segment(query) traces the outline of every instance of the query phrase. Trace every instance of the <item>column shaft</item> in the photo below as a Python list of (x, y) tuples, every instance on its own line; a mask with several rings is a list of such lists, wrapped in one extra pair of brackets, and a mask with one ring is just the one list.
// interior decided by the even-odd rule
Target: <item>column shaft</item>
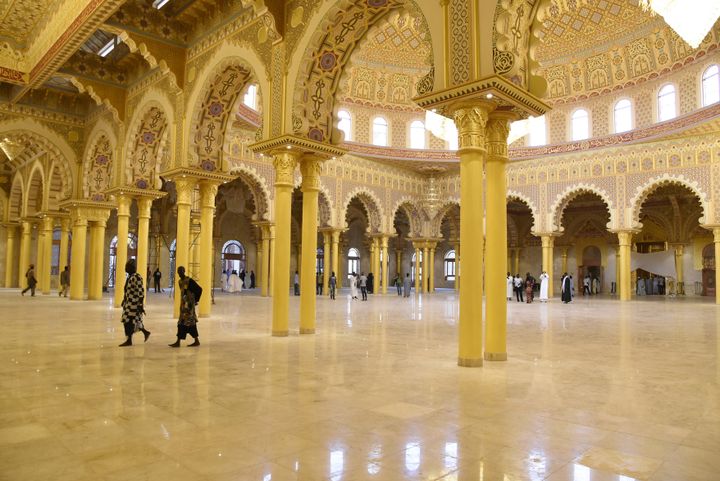
[[(175, 268), (184, 267), (189, 274), (190, 246), (190, 231), (192, 196), (195, 185), (194, 179), (184, 178), (175, 179), (177, 197), (176, 201), (177, 211), (176, 224), (177, 222), (176, 235)], [(171, 274), (175, 280), (174, 285), (174, 317), (178, 317), (180, 312), (180, 303), (181, 297), (179, 291), (179, 277), (176, 272)], [(206, 291), (204, 296), (201, 297), (209, 296), (210, 292)], [(200, 286), (205, 290), (209, 286)]]
[(454, 246), (455, 254), (455, 272), (454, 289), (459, 292), (460, 286), (460, 244), (457, 242)]
[(420, 291), (420, 263), (421, 251), (419, 247), (415, 247), (415, 276), (414, 282), (415, 292), (417, 295)]
[[(206, 317), (210, 316), (212, 307), (212, 298), (211, 293), (213, 282), (213, 267), (214, 263), (213, 254), (213, 226), (215, 210), (215, 204), (218, 187), (215, 183), (208, 181), (202, 181), (200, 185), (201, 208), (200, 231), (198, 260), (200, 264), (199, 269), (200, 284), (206, 291), (206, 295), (201, 297), (199, 305), (199, 313), (200, 317)], [(248, 281), (249, 287), (249, 273), (246, 273)]]
[(431, 247), (429, 253), (429, 270), (428, 274), (429, 280), (429, 292), (432, 293), (435, 291), (435, 247)]
[[(88, 266), (88, 300), (97, 300), (102, 299), (103, 275), (104, 258), (103, 253), (103, 249), (105, 233), (105, 222), (93, 221), (90, 227), (90, 256), (91, 262)], [(124, 274), (124, 264), (116, 267), (122, 270)]]
[(330, 239), (331, 237), (330, 232), (326, 231), (323, 234), (323, 295), (328, 297), (329, 293), (329, 283), (331, 267), (331, 251), (330, 253), (331, 246)]
[[(117, 235), (115, 271), (114, 294), (114, 307), (120, 307), (123, 299), (126, 274), (124, 269), (127, 261), (127, 249), (129, 230), (129, 223), (131, 198), (120, 194), (117, 198)], [(74, 279), (77, 274), (74, 271), (71, 275), (71, 286), (74, 286)], [(75, 238), (73, 233), (73, 266), (75, 261), (74, 257), (75, 249)]]
[(261, 296), (266, 297), (268, 296), (269, 279), (270, 251), (270, 243), (269, 226), (261, 226), (261, 228), (263, 256), (259, 274), (260, 274), (260, 278)]
[(26, 281), (24, 275), (30, 264), (30, 256), (31, 240), (32, 224), (24, 220), (21, 224), (20, 255), (19, 268), (18, 272), (19, 284), (22, 288), (26, 287)]
[(45, 283), (45, 278), (50, 276), (48, 272), (46, 272), (45, 263), (46, 234), (43, 225), (41, 221), (37, 228), (36, 258), (35, 265), (35, 273), (37, 281), (37, 285), (36, 287), (39, 292), (43, 292), (43, 287)]
[(380, 291), (381, 278), (380, 265), (380, 238), (378, 237), (373, 238), (374, 252), (374, 262), (372, 268), (374, 278), (373, 293), (377, 295)]
[(720, 227), (715, 227), (717, 228), (713, 228), (714, 243), (715, 259), (715, 282), (716, 304), (720, 304)]
[(59, 272), (62, 273), (68, 264), (69, 240), (70, 218), (62, 218), (61, 221), (60, 239), (59, 254)]
[(44, 270), (42, 278), (42, 282), (40, 287), (43, 294), (50, 294), (52, 275), (52, 252), (53, 238), (54, 218), (47, 216), (43, 219), (42, 227), (44, 236), (43, 241), (44, 245), (42, 250), (43, 254), (43, 268)]
[[(272, 336), (288, 336), (289, 297), (288, 278), (290, 271), (291, 221), (293, 175), (297, 160), (295, 153), (289, 152), (278, 152), (275, 156), (273, 161), (276, 174), (275, 189), (275, 244), (272, 257), (274, 264), (271, 280), (273, 290)], [(307, 290), (305, 287), (301, 285), (301, 290)]]
[(14, 274), (16, 262), (15, 252), (15, 248), (17, 232), (17, 225), (6, 225), (6, 236), (7, 234), (6, 243), (5, 276), (5, 287), (16, 287), (14, 280)]
[(554, 247), (554, 237), (550, 236), (542, 236), (541, 241), (542, 241), (543, 257), (543, 270), (548, 274), (548, 297), (552, 299), (553, 289), (553, 284), (554, 274), (553, 269)]
[(381, 267), (382, 275), (382, 293), (387, 295), (388, 287), (388, 276), (389, 278), (388, 269), (389, 265), (388, 252), (388, 237), (384, 235), (381, 239), (381, 246), (382, 268)]
[(151, 214), (152, 199), (143, 197), (137, 199), (138, 216), (137, 245), (137, 272), (143, 279), (143, 284), (146, 290), (152, 274), (147, 276), (148, 264), (149, 244), (150, 240), (149, 233), (149, 225)]
[(430, 272), (429, 263), (429, 249), (427, 245), (423, 246), (422, 265), (422, 276), (421, 280), (422, 284), (421, 293), (427, 293), (429, 288), (428, 281)]
[(302, 199), (303, 214), (302, 221), (302, 257), (300, 303), (301, 314), (300, 321), (300, 334), (310, 334), (315, 333), (316, 325), (316, 290), (317, 286), (316, 277), (318, 212), (318, 201), (319, 195), (321, 162), (313, 157), (306, 157), (301, 162), (302, 185), (301, 189), (303, 194)]
[(340, 230), (333, 230), (331, 234), (332, 250), (332, 271), (335, 272), (337, 283), (336, 289), (340, 289), (340, 284), (341, 274), (339, 270), (340, 265), (339, 252), (339, 244)]
[(88, 223), (86, 219), (78, 214), (75, 214), (73, 221), (72, 234), (72, 246), (70, 284), (70, 300), (83, 300), (84, 296), (85, 278), (85, 269), (87, 230)]
[[(277, 248), (275, 241), (275, 225), (269, 227), (270, 236), (269, 241), (270, 248), (269, 269), (268, 294), (270, 297), (274, 296), (275, 272), (276, 274), (275, 265), (275, 256)], [(288, 257), (289, 259), (289, 252)], [(289, 264), (288, 269), (289, 271)]]
[(631, 296), (630, 263), (632, 231), (617, 232), (619, 243), (620, 263), (620, 279), (618, 288), (621, 301), (625, 301), (630, 300)]

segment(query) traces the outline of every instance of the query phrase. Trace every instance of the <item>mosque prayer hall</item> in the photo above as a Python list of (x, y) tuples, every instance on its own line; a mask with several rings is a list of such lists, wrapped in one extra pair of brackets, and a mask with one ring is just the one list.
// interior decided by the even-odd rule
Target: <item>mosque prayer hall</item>
[(0, 481), (720, 481), (720, 172), (720, 0), (0, 0), (0, 313)]

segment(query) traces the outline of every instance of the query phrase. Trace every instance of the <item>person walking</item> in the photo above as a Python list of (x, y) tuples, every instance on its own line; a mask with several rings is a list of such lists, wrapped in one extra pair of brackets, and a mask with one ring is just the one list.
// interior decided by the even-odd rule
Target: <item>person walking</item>
[(151, 332), (145, 329), (143, 323), (145, 290), (143, 284), (143, 279), (141, 275), (137, 273), (137, 268), (135, 259), (129, 259), (125, 265), (125, 271), (128, 275), (127, 279), (125, 283), (123, 300), (121, 305), (123, 310), (121, 320), (123, 324), (126, 341), (118, 346), (123, 347), (132, 346), (132, 337), (135, 332), (140, 331), (144, 334), (144, 342), (146, 342), (150, 336)]
[(375, 293), (374, 276), (372, 272), (370, 272), (367, 277), (366, 285), (367, 287), (367, 292), (373, 294)]
[(239, 278), (241, 282), (241, 288), (243, 289), (247, 288), (245, 281), (246, 274), (244, 269), (241, 269), (239, 276)]
[(587, 295), (591, 295), (590, 286), (590, 284), (591, 280), (589, 275), (586, 275), (583, 280), (583, 296)]
[(188, 345), (188, 347), (196, 347), (200, 345), (199, 336), (197, 325), (198, 319), (195, 311), (195, 307), (199, 301), (202, 294), (202, 289), (195, 280), (185, 275), (185, 267), (179, 266), (177, 270), (179, 278), (178, 284), (181, 298), (180, 305), (180, 314), (177, 326), (177, 339), (175, 343), (169, 344), (169, 347), (177, 348), (180, 347), (180, 342), (185, 339), (188, 333), (195, 339), (193, 343)]
[(250, 289), (254, 289), (255, 287), (255, 274), (253, 270), (251, 270), (250, 277)]
[(323, 276), (321, 272), (317, 272), (316, 275), (316, 295), (322, 295), (323, 287)]
[(567, 273), (564, 273), (561, 279), (561, 296), (562, 302), (567, 304), (572, 301), (572, 297), (571, 288), (572, 290), (571, 280)]
[(357, 275), (354, 271), (350, 276), (350, 283), (351, 299), (358, 299), (357, 282), (358, 282)]
[(404, 297), (410, 297), (411, 286), (411, 282), (410, 273), (406, 273), (406, 276), (404, 280), (404, 287), (403, 285), (404, 293)]
[(539, 298), (540, 302), (547, 302), (549, 297), (548, 293), (549, 281), (549, 277), (546, 271), (542, 271), (541, 275), (539, 276), (540, 282), (540, 289)]
[(509, 273), (511, 272), (507, 272), (506, 283), (506, 296), (508, 301), (511, 301), (513, 296), (514, 288), (514, 277)]
[(34, 264), (30, 264), (30, 265), (25, 275), (27, 283), (27, 287), (20, 294), (24, 296), (24, 295), (28, 290), (31, 291), (31, 296), (35, 296), (35, 290), (37, 282), (34, 269)]
[(296, 269), (294, 276), (294, 293), (295, 297), (300, 295), (300, 291), (299, 276), (298, 272)]
[(69, 289), (70, 283), (70, 275), (69, 266), (66, 265), (63, 271), (60, 275), (60, 289), (57, 295), (66, 297)]
[(360, 288), (362, 296), (362, 301), (367, 301), (367, 296), (368, 292), (367, 287), (368, 280), (367, 275), (366, 277), (364, 273), (362, 273), (359, 279), (360, 284)]
[(513, 280), (517, 302), (522, 302), (524, 301), (523, 296), (523, 284), (524, 284), (522, 279), (519, 275), (519, 274), (520, 273), (516, 274)]
[(161, 272), (157, 266), (156, 269), (153, 274), (153, 277), (155, 293), (159, 293), (163, 292), (162, 288), (161, 287), (161, 280), (162, 276)]
[(396, 272), (396, 275), (393, 281), (393, 283), (396, 287), (398, 296), (402, 296), (402, 284), (400, 278), (400, 274)]
[(330, 276), (329, 281), (330, 299), (335, 300), (336, 289), (337, 283), (337, 279), (334, 271), (333, 271)]

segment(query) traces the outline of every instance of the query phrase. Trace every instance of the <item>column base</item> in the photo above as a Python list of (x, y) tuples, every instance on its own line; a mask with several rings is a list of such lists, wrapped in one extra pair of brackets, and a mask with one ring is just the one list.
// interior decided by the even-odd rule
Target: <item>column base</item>
[(472, 358), (468, 359), (464, 358), (458, 358), (458, 366), (463, 367), (482, 367), (483, 363), (483, 359), (481, 358)]
[(499, 353), (485, 352), (484, 355), (484, 359), (488, 361), (506, 361), (507, 359), (507, 353)]
[(287, 330), (283, 330), (279, 331), (273, 330), (272, 332), (272, 336), (275, 337), (288, 337), (289, 333), (289, 331)]
[(201, 318), (209, 318), (210, 316), (210, 314), (206, 313), (198, 313), (198, 317)]
[(299, 333), (302, 334), (313, 334), (317, 331), (316, 330), (315, 328), (302, 328), (301, 326)]

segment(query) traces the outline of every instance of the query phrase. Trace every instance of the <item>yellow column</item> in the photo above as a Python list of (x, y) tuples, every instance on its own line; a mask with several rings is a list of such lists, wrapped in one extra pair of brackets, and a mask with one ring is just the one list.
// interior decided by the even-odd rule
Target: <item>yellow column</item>
[[(103, 256), (106, 221), (93, 221), (90, 227), (90, 250), (91, 254), (89, 258), (91, 261), (88, 266), (88, 300), (97, 300), (102, 299), (103, 276), (104, 256)], [(124, 262), (122, 266), (118, 265), (116, 268), (124, 273)], [(71, 286), (73, 279), (71, 276)]]
[(435, 291), (434, 281), (435, 275), (434, 268), (435, 270), (435, 251), (436, 247), (432, 246), (429, 252), (429, 269), (428, 273), (429, 283), (429, 292), (432, 293)]
[(26, 288), (26, 280), (24, 276), (25, 273), (29, 267), (30, 263), (30, 254), (31, 242), (32, 224), (28, 221), (22, 221), (21, 225), (21, 229), (19, 272), (18, 270), (19, 283), (22, 288)]
[[(275, 226), (273, 225), (269, 227), (269, 241), (270, 249), (269, 270), (268, 295), (272, 297), (274, 295), (275, 273), (275, 255), (276, 251), (275, 236)], [(289, 258), (289, 252), (288, 255)]]
[(70, 219), (66, 217), (61, 219), (60, 235), (59, 258), (59, 272), (62, 273), (68, 264), (69, 239)]
[(312, 155), (305, 155), (302, 160), (300, 166), (302, 177), (301, 189), (303, 194), (302, 199), (303, 212), (302, 217), (302, 246), (301, 291), (300, 308), (301, 312), (300, 323), (300, 334), (310, 334), (315, 333), (316, 323), (316, 272), (315, 267), (317, 255), (318, 201), (320, 183), (321, 161)]
[(552, 299), (554, 274), (553, 269), (553, 263), (554, 255), (553, 251), (554, 247), (554, 237), (550, 235), (545, 235), (541, 237), (543, 253), (543, 270), (548, 274), (548, 297)]
[[(485, 138), (485, 128), (488, 116), (488, 108), (481, 106), (469, 106), (460, 108), (454, 112), (454, 117), (459, 133), (460, 182), (461, 188), (460, 242), (462, 246), (472, 246), (462, 253), (462, 286), (459, 296), (459, 346), (458, 365), (469, 367), (481, 366), (483, 361), (483, 332), (482, 328), (483, 310), (483, 298), (484, 215), (484, 163), (486, 155)], [(493, 226), (493, 230), (505, 230)]]
[(200, 224), (200, 219), (195, 215), (191, 214), (190, 231), (188, 250), (189, 248), (188, 272), (190, 276), (198, 280), (200, 276), (199, 269), (199, 252)]
[(138, 209), (137, 252), (137, 272), (144, 280), (143, 286), (147, 289), (150, 279), (147, 275), (148, 262), (149, 244), (150, 240), (149, 235), (149, 225), (151, 214), (152, 198), (141, 197), (136, 200)]
[(40, 287), (41, 292), (46, 295), (50, 293), (52, 269), (52, 251), (54, 218), (47, 216), (43, 218), (42, 226), (43, 236), (42, 240), (43, 244), (42, 249), (42, 260), (43, 270)]
[(269, 226), (262, 225), (261, 228), (262, 248), (263, 254), (262, 261), (260, 265), (260, 280), (261, 296), (266, 297), (268, 296), (269, 277), (270, 251), (270, 241)]
[(337, 284), (336, 288), (340, 289), (340, 280), (342, 276), (339, 271), (340, 264), (339, 253), (339, 246), (340, 230), (334, 230), (331, 232), (332, 252), (332, 270), (336, 274)]
[[(273, 294), (272, 336), (288, 336), (289, 296), (289, 289), (291, 234), (291, 216), (293, 180), (294, 171), (297, 163), (297, 156), (295, 152), (287, 151), (279, 151), (274, 154), (273, 163), (276, 175), (275, 184), (275, 247), (273, 251), (274, 268), (272, 272)], [(302, 286), (302, 291), (307, 291), (310, 286)]]
[(329, 283), (331, 267), (331, 251), (330, 253), (331, 245), (330, 240), (331, 236), (330, 232), (324, 230), (323, 235), (323, 295), (325, 296), (329, 295)]
[(375, 237), (372, 239), (374, 248), (374, 255), (372, 268), (374, 279), (373, 293), (377, 295), (380, 291), (381, 276), (380, 273), (380, 237)]
[(418, 245), (414, 244), (415, 252), (415, 275), (414, 284), (415, 292), (417, 295), (420, 291), (420, 264), (421, 250)]
[[(369, 272), (372, 272), (374, 270), (375, 262), (375, 249), (376, 247), (375, 238), (370, 237), (369, 249), (370, 255)], [(360, 270), (363, 271), (362, 267)]]
[(620, 279), (618, 288), (621, 301), (626, 301), (631, 299), (631, 285), (630, 266), (631, 245), (632, 231), (620, 231), (617, 232), (619, 244), (620, 262), (619, 261), (620, 273)]
[[(677, 283), (679, 284), (684, 283), (684, 270), (683, 261), (684, 247), (681, 243), (674, 246), (676, 276), (677, 274)], [(685, 289), (681, 292), (685, 293)]]
[(16, 287), (14, 280), (14, 268), (16, 261), (15, 252), (15, 248), (17, 233), (17, 226), (13, 224), (6, 224), (6, 233), (7, 237), (6, 242), (6, 248), (5, 255), (6, 253), (5, 266), (5, 287)]
[(421, 292), (426, 294), (428, 291), (428, 280), (430, 272), (429, 263), (429, 248), (427, 244), (423, 245), (422, 268), (422, 277), (421, 281), (422, 285)]
[[(114, 307), (120, 307), (123, 299), (126, 274), (124, 269), (127, 261), (127, 245), (129, 226), (130, 208), (132, 199), (125, 195), (118, 195), (116, 199), (117, 201), (117, 237), (116, 252), (115, 275), (114, 298)], [(74, 286), (77, 273), (74, 272), (75, 238), (73, 234), (73, 266), (71, 274), (71, 291)]]
[[(190, 231), (192, 198), (192, 194), (195, 187), (195, 180), (187, 177), (175, 178), (177, 196), (176, 200), (177, 210), (176, 224), (177, 222), (176, 239), (175, 268), (182, 266), (189, 272), (190, 249)], [(172, 274), (175, 280), (174, 293), (174, 317), (178, 317), (180, 312), (179, 277), (176, 272)], [(206, 291), (204, 295), (209, 296), (210, 292)], [(205, 290), (208, 286), (201, 286)]]
[(455, 256), (455, 278), (454, 285), (455, 291), (459, 291), (460, 287), (460, 243), (458, 242), (454, 244)]
[(388, 288), (388, 268), (389, 264), (388, 253), (388, 236), (383, 236), (381, 239), (381, 246), (382, 268), (382, 294), (387, 294)]
[[(712, 230), (714, 238), (715, 264), (715, 284), (716, 300), (716, 304), (720, 304), (720, 227), (714, 227)], [(720, 343), (717, 344), (720, 346)]]
[(73, 213), (71, 268), (70, 279), (70, 300), (83, 300), (84, 296), (86, 250), (88, 220), (78, 212)]
[(46, 238), (43, 221), (40, 221), (37, 227), (36, 259), (35, 264), (35, 273), (37, 281), (37, 290), (41, 293), (43, 292), (44, 278), (46, 277), (45, 260), (45, 245), (46, 247), (45, 238)]
[[(206, 290), (206, 295), (201, 297), (199, 304), (199, 313), (200, 317), (208, 317), (211, 313), (211, 304), (212, 298), (211, 293), (213, 281), (213, 226), (215, 210), (215, 204), (218, 187), (216, 183), (209, 181), (201, 181), (200, 186), (200, 207), (201, 211), (200, 228), (199, 249), (197, 261), (200, 263), (199, 270), (200, 285)], [(249, 273), (247, 273), (248, 284), (249, 286)]]
[(400, 275), (401, 283), (404, 276), (404, 273), (402, 269), (402, 250), (398, 249), (396, 251), (396, 273), (397, 273), (399, 277)]
[(484, 359), (490, 361), (507, 361), (507, 310), (506, 287), (507, 265), (507, 208), (506, 165), (508, 161), (507, 139), (511, 114), (495, 112), (490, 115), (487, 125), (487, 148), (486, 177), (487, 191), (486, 222), (489, 227), (486, 231), (486, 257), (485, 262), (486, 296), (486, 335)]

